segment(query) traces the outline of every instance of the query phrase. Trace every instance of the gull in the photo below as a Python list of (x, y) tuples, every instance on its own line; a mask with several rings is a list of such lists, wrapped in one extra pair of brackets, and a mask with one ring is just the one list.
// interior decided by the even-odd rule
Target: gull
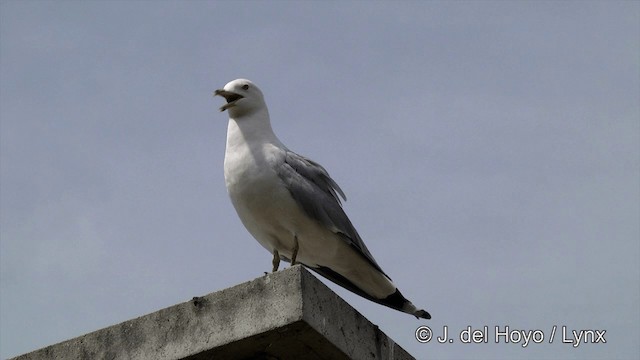
[(373, 302), (425, 319), (430, 319), (431, 315), (425, 310), (419, 309), (406, 299), (375, 260), (342, 208), (341, 198), (346, 201), (344, 193), (321, 165), (288, 149), (276, 136), (271, 126), (268, 110), (261, 90), (251, 80), (237, 79), (226, 84), (223, 89), (216, 90), (215, 95), (223, 97), (226, 101), (219, 111), (227, 111), (229, 116), (224, 163), (225, 182), (231, 200), (242, 223), (256, 240), (273, 255), (272, 272), (278, 271), (280, 259), (294, 264), (300, 263), (337, 284)]

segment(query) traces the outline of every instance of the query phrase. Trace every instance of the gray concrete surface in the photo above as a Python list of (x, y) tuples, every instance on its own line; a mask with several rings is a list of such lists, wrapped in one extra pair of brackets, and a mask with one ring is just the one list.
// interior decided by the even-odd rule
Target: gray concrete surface
[(142, 360), (177, 359), (199, 360), (204, 359), (387, 359), (399, 360), (414, 359), (408, 353), (301, 266), (294, 266), (278, 272), (260, 277), (248, 282), (176, 305), (47, 347), (13, 358), (18, 360), (67, 359), (138, 359)]

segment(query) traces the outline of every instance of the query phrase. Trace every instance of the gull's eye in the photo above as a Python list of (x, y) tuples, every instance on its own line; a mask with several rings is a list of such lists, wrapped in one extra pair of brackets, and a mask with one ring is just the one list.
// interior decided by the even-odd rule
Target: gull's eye
[(242, 86), (243, 91), (244, 90), (248, 90), (249, 89), (249, 85), (247, 84), (246, 84)]

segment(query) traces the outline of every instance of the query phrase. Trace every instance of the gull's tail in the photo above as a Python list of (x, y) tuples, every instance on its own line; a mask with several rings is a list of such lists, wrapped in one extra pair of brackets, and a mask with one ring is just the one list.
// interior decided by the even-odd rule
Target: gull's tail
[(405, 313), (415, 316), (416, 318), (431, 319), (431, 315), (426, 311), (421, 309), (417, 309), (410, 301), (406, 299), (398, 289), (392, 294), (382, 299), (375, 298), (364, 291), (340, 274), (327, 267), (312, 267), (308, 266), (308, 268), (337, 284), (367, 299), (377, 303)]

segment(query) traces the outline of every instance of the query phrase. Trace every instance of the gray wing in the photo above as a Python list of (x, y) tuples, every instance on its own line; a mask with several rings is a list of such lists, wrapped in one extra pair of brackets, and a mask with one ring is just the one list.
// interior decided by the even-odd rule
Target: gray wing
[(321, 165), (286, 149), (283, 163), (277, 169), (278, 175), (285, 184), (292, 196), (305, 212), (309, 216), (329, 228), (351, 246), (379, 271), (384, 273), (369, 251), (345, 213), (341, 205), (340, 196), (346, 200), (344, 193)]

